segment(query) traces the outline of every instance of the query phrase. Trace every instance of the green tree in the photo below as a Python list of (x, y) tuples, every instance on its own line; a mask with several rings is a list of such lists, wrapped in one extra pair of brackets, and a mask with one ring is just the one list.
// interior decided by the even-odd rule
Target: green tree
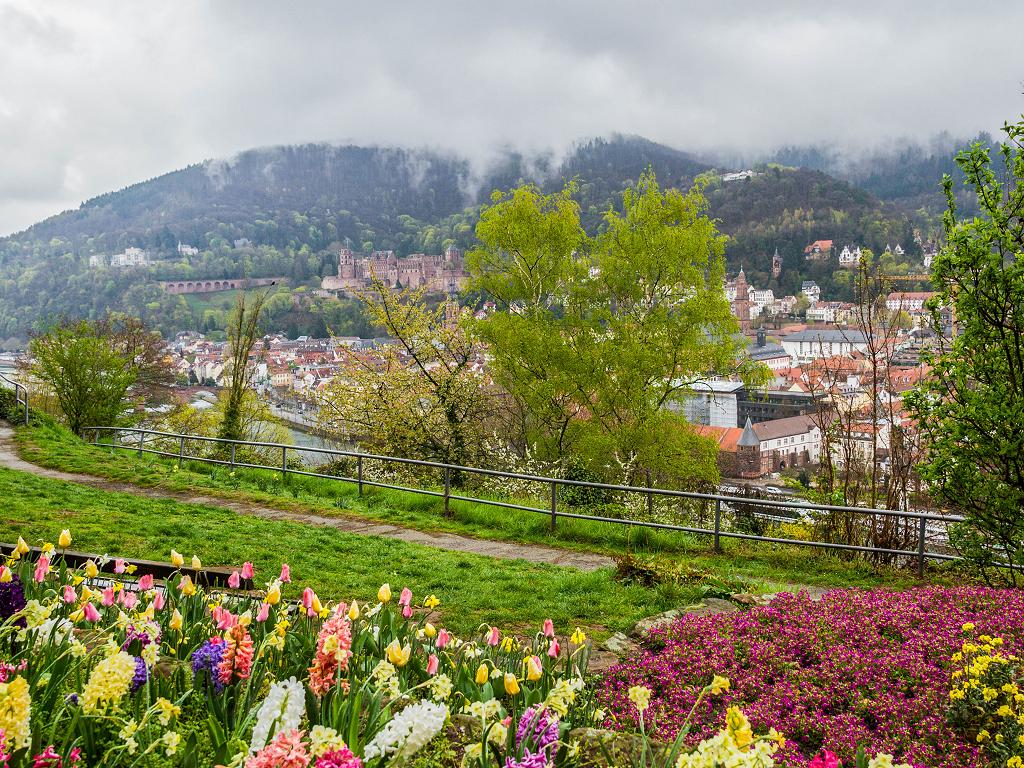
[(495, 377), (519, 405), (524, 430), (523, 445), (538, 445), (542, 458), (585, 463), (592, 472), (634, 481), (656, 475), (661, 482), (693, 483), (717, 480), (714, 445), (689, 429), (678, 408), (694, 383), (714, 375), (739, 374), (754, 383), (759, 368), (743, 360), (743, 344), (723, 293), (725, 241), (706, 214), (706, 203), (698, 187), (685, 194), (673, 189), (662, 191), (650, 170), (622, 194), (622, 212), (609, 208), (597, 236), (589, 237), (581, 224), (574, 185), (549, 196), (528, 185), (496, 197), (482, 215), (476, 232), (481, 245), (466, 256), (474, 288), (495, 299), (501, 310), (479, 322), (479, 334), (489, 345)]
[[(1004, 126), (1007, 140), (995, 147), (1003, 167), (997, 171), (989, 148), (978, 142), (959, 154), (956, 161), (977, 198), (980, 216), (960, 219), (951, 178), (947, 175), (943, 181), (948, 207), (943, 219), (947, 244), (935, 258), (931, 276), (940, 294), (930, 303), (935, 330), (942, 332), (952, 311), (954, 334), (929, 360), (933, 373), (907, 401), (921, 431), (927, 456), (921, 470), (933, 493), (968, 519), (950, 535), (955, 545), (991, 579), (1020, 584), (1024, 562), (1024, 310), (1024, 121)], [(1009, 565), (1008, 569), (994, 567), (1000, 561)]]
[(27, 366), (29, 374), (51, 391), (70, 428), (79, 435), (87, 426), (115, 426), (130, 421), (132, 412), (143, 402), (151, 402), (163, 395), (173, 378), (161, 337), (137, 319), (128, 317), (109, 317), (93, 322), (83, 320), (56, 325), (30, 340), (30, 362)]
[(229, 380), (218, 437), (228, 440), (244, 440), (246, 431), (243, 422), (243, 406), (246, 393), (250, 386), (253, 370), (247, 363), (259, 337), (259, 318), (270, 292), (269, 289), (256, 293), (248, 307), (245, 291), (240, 291), (228, 325), (228, 358), (226, 366), (229, 372)]

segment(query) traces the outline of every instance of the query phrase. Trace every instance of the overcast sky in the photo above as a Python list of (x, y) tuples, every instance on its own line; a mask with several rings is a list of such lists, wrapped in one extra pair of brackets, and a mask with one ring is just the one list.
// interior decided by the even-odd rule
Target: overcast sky
[(326, 141), (445, 147), (482, 159), (500, 145), (563, 150), (577, 139), (616, 132), (637, 134), (684, 149), (763, 149), (789, 143), (827, 142), (858, 147), (901, 137), (926, 138), (944, 130), (962, 136), (997, 127), (1023, 110), (1024, 55), (1019, 36), (1024, 26), (1024, 3), (897, 0), (846, 2), (631, 2), (597, 0), (496, 3), (485, 0), (357, 3), (265, 0), (154, 1), (0, 0), (0, 234), (10, 233), (92, 196), (202, 160), (271, 144)]

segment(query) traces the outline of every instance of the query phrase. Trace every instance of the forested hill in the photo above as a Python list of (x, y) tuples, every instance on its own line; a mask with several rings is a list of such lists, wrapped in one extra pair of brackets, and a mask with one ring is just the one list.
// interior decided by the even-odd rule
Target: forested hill
[[(581, 142), (564, 158), (506, 153), (484, 169), (461, 156), (426, 150), (310, 145), (251, 150), (228, 160), (207, 161), (95, 198), (0, 241), (0, 344), (15, 345), (40, 323), (61, 316), (95, 316), (110, 310), (130, 311), (150, 319), (165, 332), (187, 329), (210, 331), (223, 327), (224, 296), (201, 301), (163, 294), (157, 281), (199, 278), (286, 277), (294, 307), (278, 301), (284, 329), (321, 334), (328, 323), (337, 332), (365, 331), (331, 301), (317, 301), (294, 292), (312, 288), (336, 269), (336, 247), (347, 241), (355, 250), (394, 249), (400, 256), (416, 252), (440, 253), (448, 244), (470, 247), (479, 207), (493, 192), (531, 180), (551, 191), (576, 178), (585, 223), (592, 230), (623, 188), (651, 165), (662, 185), (688, 188), (699, 174), (708, 174), (710, 211), (733, 238), (726, 252), (733, 270), (742, 262), (750, 276), (768, 283), (772, 253), (777, 247), (787, 263), (783, 278), (770, 286), (790, 293), (804, 274), (803, 246), (818, 238), (882, 248), (889, 241), (913, 249), (911, 223), (904, 214), (888, 210), (871, 193), (821, 172), (770, 165), (757, 166), (753, 178), (724, 182), (709, 164), (690, 154), (636, 137), (617, 137)], [(130, 246), (146, 249), (154, 263), (150, 267), (117, 269), (89, 266), (90, 256), (116, 254)], [(175, 249), (179, 242), (199, 248), (199, 254), (181, 257)], [(828, 274), (811, 276), (829, 282)]]

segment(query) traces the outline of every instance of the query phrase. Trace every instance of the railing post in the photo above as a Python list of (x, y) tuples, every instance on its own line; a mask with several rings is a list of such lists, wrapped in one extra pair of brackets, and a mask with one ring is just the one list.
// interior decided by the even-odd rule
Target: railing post
[[(654, 505), (653, 494), (648, 490), (647, 497), (647, 510), (649, 521), (653, 518), (653, 509)], [(648, 488), (652, 487), (652, 482), (650, 470), (647, 470), (646, 479)]]
[(357, 455), (357, 481), (358, 493), (361, 497), (363, 493), (363, 459), (362, 455)]
[(446, 465), (444, 468), (444, 513), (445, 517), (450, 517), (450, 468)]
[(557, 480), (551, 480), (551, 528), (553, 532), (556, 528), (557, 512), (557, 491), (558, 485)]
[(23, 387), (24, 399), (24, 417), (25, 425), (28, 426), (29, 424), (29, 404), (28, 393), (27, 388)]
[(143, 450), (145, 435), (144, 431), (140, 430), (139, 435), (138, 455), (140, 458), (143, 454)]
[(180, 470), (183, 466), (183, 462), (185, 451), (185, 438), (183, 434), (180, 438), (179, 456), (178, 466)]
[(282, 445), (282, 461), (281, 465), (282, 469), (282, 480), (285, 480), (288, 472), (287, 465), (287, 446)]
[(720, 538), (721, 526), (721, 499), (715, 499), (715, 516), (714, 539), (714, 549), (717, 554), (721, 552)]
[(925, 547), (926, 525), (926, 518), (922, 516), (919, 520), (919, 531), (917, 572), (918, 578), (923, 578), (925, 569)]
[(231, 446), (230, 457), (230, 464), (233, 470), (235, 465), (236, 459), (236, 444), (231, 442), (230, 448)]

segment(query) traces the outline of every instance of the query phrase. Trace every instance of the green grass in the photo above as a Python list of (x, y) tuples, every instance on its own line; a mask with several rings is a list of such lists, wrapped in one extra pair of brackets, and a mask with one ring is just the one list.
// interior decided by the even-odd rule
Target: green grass
[[(360, 496), (352, 483), (291, 476), (283, 482), (277, 472), (237, 469), (233, 477), (227, 468), (186, 461), (185, 470), (176, 471), (176, 462), (149, 455), (139, 457), (127, 450), (113, 451), (83, 443), (62, 427), (50, 423), (18, 431), (22, 457), (41, 465), (182, 493), (200, 493), (227, 499), (248, 501), (291, 511), (344, 516), (396, 524), (427, 531), (446, 532), (487, 539), (539, 544), (618, 555), (629, 551), (670, 566), (683, 565), (708, 572), (710, 579), (724, 581), (746, 579), (751, 591), (770, 592), (791, 585), (904, 587), (916, 582), (908, 571), (876, 568), (865, 561), (843, 559), (813, 548), (741, 542), (723, 538), (724, 554), (713, 554), (708, 538), (594, 522), (561, 519), (552, 533), (547, 516), (453, 501), (451, 517), (444, 517), (440, 499), (407, 492), (373, 489)], [(950, 571), (944, 569), (933, 572), (931, 578), (946, 581)]]
[(419, 599), (432, 592), (442, 600), (443, 624), (462, 633), (475, 630), (482, 622), (520, 630), (534, 627), (550, 616), (562, 630), (583, 625), (599, 636), (628, 627), (638, 619), (699, 598), (699, 590), (669, 585), (655, 589), (621, 585), (613, 580), (611, 569), (586, 573), (571, 569), (450, 552), (378, 537), (347, 534), (328, 527), (247, 517), (219, 508), (105, 491), (0, 468), (0, 494), (5, 500), (0, 518), (4, 541), (21, 535), (30, 542), (55, 541), (63, 527), (72, 530), (75, 549), (124, 557), (167, 561), (172, 547), (189, 557), (195, 552), (207, 566), (240, 566), (246, 559), (255, 563), (258, 581), (275, 577), (283, 560), (290, 563), (295, 581), (289, 588), (291, 597), (297, 597), (304, 586), (312, 586), (323, 598), (371, 600), (384, 580), (397, 589), (408, 585)]

